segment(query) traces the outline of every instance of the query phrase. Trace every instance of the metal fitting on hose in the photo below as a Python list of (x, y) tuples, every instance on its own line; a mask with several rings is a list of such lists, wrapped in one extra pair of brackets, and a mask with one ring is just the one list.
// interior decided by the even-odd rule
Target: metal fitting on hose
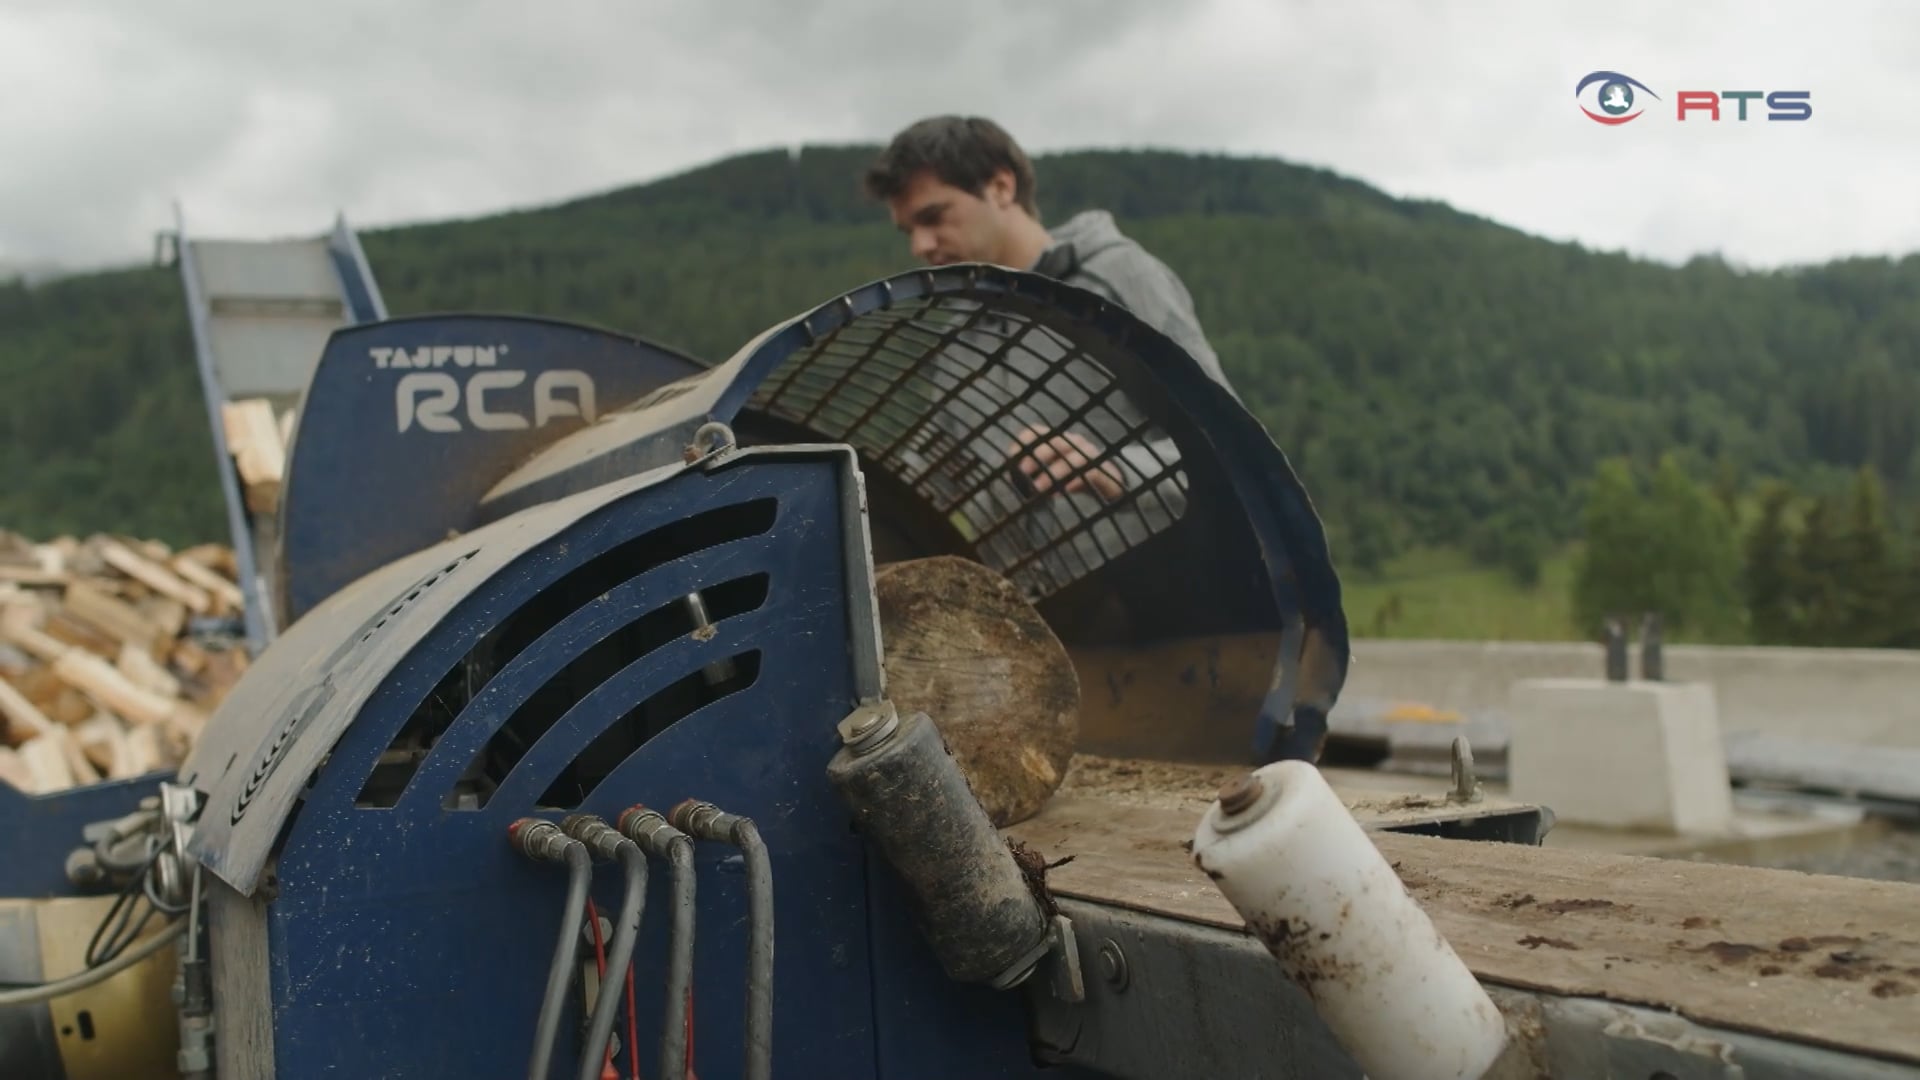
[(508, 827), (509, 839), (513, 847), (522, 855), (532, 860), (561, 863), (566, 861), (568, 849), (578, 842), (553, 823), (542, 819), (524, 818), (515, 821)]
[(649, 855), (670, 860), (676, 840), (691, 844), (691, 839), (673, 825), (658, 811), (637, 803), (622, 813), (618, 819), (618, 832), (639, 844)]
[(750, 824), (746, 818), (723, 811), (710, 802), (688, 799), (677, 805), (668, 813), (667, 819), (673, 826), (697, 839), (725, 842), (738, 842), (740, 825)]
[(611, 861), (618, 859), (621, 847), (629, 841), (615, 829), (597, 816), (589, 814), (574, 814), (563, 819), (559, 827), (566, 835), (584, 844), (592, 854), (604, 860)]

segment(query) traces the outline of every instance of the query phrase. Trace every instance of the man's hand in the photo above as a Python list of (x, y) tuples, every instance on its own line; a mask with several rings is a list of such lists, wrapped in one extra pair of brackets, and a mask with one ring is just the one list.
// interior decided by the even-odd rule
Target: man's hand
[(1091, 460), (1101, 453), (1100, 448), (1090, 440), (1076, 433), (1055, 434), (1045, 426), (1029, 426), (1021, 431), (1007, 449), (1009, 456), (1017, 455), (1016, 465), (1037, 491), (1044, 493), (1058, 486), (1067, 493), (1091, 490), (1108, 502), (1118, 498), (1124, 493), (1124, 481), (1117, 464), (1110, 460), (1093, 469), (1089, 468)]

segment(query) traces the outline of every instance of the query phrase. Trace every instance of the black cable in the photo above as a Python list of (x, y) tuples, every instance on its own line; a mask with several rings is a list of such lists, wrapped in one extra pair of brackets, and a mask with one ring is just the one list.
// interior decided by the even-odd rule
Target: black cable
[[(29, 984), (12, 984), (0, 997), (13, 994), (21, 1002), (41, 1000), (93, 985), (156, 951), (181, 932), (179, 915), (187, 909), (175, 909), (158, 901), (152, 892), (151, 877), (155, 864), (173, 845), (170, 838), (158, 844), (139, 864), (134, 876), (123, 886), (90, 938), (81, 972), (63, 979)], [(157, 912), (165, 916), (160, 934), (135, 947), (148, 923)], [(132, 922), (133, 913), (142, 898), (149, 901), (139, 922)]]
[[(151, 874), (158, 861), (173, 845), (169, 838), (156, 845), (120, 892), (90, 939), (85, 958), (86, 967), (95, 968), (111, 962), (136, 940), (154, 914), (165, 909), (154, 903), (148, 889)], [(130, 923), (135, 908), (143, 898), (150, 902), (138, 923)], [(103, 949), (102, 940), (104, 934), (108, 943)]]

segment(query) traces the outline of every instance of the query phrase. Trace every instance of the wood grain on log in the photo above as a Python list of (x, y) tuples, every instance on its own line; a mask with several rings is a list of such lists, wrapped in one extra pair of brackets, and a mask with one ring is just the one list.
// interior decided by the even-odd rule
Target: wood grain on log
[(1003, 827), (1035, 814), (1064, 778), (1077, 741), (1080, 692), (1077, 674), (1061, 642), (1010, 581), (983, 565), (961, 558), (944, 556), (882, 565), (875, 573), (889, 698), (904, 715), (924, 711), (933, 721), (993, 822)]

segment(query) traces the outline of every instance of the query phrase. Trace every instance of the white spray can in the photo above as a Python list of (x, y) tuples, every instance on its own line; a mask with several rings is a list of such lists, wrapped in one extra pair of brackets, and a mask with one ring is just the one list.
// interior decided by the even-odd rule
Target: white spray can
[(1508, 1035), (1501, 1013), (1314, 765), (1292, 760), (1270, 764), (1227, 786), (1199, 824), (1192, 855), (1295, 982), (1305, 990), (1328, 1027), (1371, 1080), (1478, 1080), (1503, 1050)]

